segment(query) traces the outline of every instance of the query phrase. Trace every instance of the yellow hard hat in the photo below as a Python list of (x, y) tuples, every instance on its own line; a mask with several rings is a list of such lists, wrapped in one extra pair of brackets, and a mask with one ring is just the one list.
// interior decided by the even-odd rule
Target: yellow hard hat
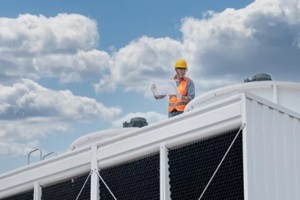
[(176, 70), (176, 68), (182, 68), (187, 69), (187, 62), (186, 61), (182, 59), (178, 59), (175, 64), (174, 66)]

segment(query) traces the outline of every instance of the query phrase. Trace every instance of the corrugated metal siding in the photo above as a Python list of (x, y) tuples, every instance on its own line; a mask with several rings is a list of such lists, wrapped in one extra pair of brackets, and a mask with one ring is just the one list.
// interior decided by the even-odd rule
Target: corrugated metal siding
[[(100, 170), (100, 175), (105, 181), (111, 191), (117, 199), (128, 200), (139, 199), (148, 200), (158, 200), (159, 198), (159, 153), (154, 155), (150, 156), (127, 163), (109, 168)], [(109, 200), (114, 200), (113, 196), (110, 193), (100, 179), (99, 183), (100, 187), (100, 199)]]
[(206, 191), (205, 188), (221, 161), (233, 140), (239, 131), (238, 129), (228, 132), (222, 133), (199, 141), (169, 150), (170, 187), (172, 200), (184, 200), (199, 199), (203, 192), (203, 199), (215, 200), (232, 199), (244, 200), (243, 182), (244, 184), (243, 175), (242, 139), (242, 134), (239, 134), (233, 145), (216, 174), (210, 183)]
[(286, 114), (284, 109), (275, 109), (251, 99), (246, 99), (246, 127), (244, 131), (244, 144), (245, 148), (244, 156), (247, 160), (248, 164), (245, 169), (247, 172), (246, 189), (248, 190), (248, 199), (263, 200), (293, 200), (300, 199), (300, 194), (299, 190), (300, 186), (300, 158), (299, 154), (300, 150), (300, 121), (297, 117)]
[(75, 177), (71, 179), (58, 183), (56, 183), (53, 185), (45, 187), (42, 188), (42, 200), (74, 200), (78, 198), (78, 200), (85, 200), (90, 199), (90, 179), (89, 174), (85, 174), (78, 177)]

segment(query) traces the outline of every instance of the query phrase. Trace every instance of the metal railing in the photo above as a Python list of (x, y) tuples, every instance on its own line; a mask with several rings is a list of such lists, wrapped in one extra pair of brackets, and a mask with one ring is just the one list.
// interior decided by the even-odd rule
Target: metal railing
[(38, 151), (40, 152), (40, 160), (42, 160), (42, 150), (38, 148), (36, 149), (35, 149), (29, 152), (27, 157), (28, 165), (30, 164), (30, 155), (35, 152)]

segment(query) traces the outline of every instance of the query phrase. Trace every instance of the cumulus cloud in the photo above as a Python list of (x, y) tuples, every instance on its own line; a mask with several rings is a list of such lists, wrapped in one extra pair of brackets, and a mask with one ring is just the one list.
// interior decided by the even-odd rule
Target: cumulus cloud
[[(0, 124), (1, 130), (0, 134), (1, 140), (0, 150), (4, 150), (2, 152), (19, 154), (20, 152), (24, 152), (24, 147), (30, 148), (34, 148), (38, 143), (38, 139), (52, 133), (60, 133), (70, 131), (73, 123), (89, 122), (98, 119), (105, 121), (113, 118), (119, 114), (122, 110), (117, 106), (107, 107), (94, 99), (82, 96), (76, 96), (69, 90), (61, 90), (57, 91), (45, 88), (35, 82), (46, 77), (52, 77), (57, 78), (64, 83), (68, 83), (82, 81), (94, 81), (106, 77), (110, 67), (109, 56), (107, 52), (96, 50), (100, 36), (97, 28), (97, 23), (93, 20), (85, 16), (74, 14), (59, 14), (53, 17), (46, 17), (42, 15), (34, 15), (27, 14), (20, 15), (16, 18), (0, 18), (0, 62)], [(32, 144), (28, 141), (37, 141)], [(15, 148), (7, 148), (8, 145)]]
[(23, 79), (23, 82), (17, 83), (11, 86), (0, 85), (0, 104), (2, 105), (0, 108), (0, 119), (14, 119), (36, 117), (42, 117), (57, 118), (70, 121), (87, 120), (97, 118), (111, 118), (121, 112), (121, 109), (117, 107), (111, 107), (107, 108), (101, 103), (93, 99), (87, 97), (75, 96), (70, 90), (56, 91), (45, 88), (28, 79)]
[(59, 77), (62, 82), (71, 82), (80, 81), (88, 79), (99, 79), (109, 66), (109, 58), (108, 53), (96, 50), (100, 36), (97, 31), (97, 23), (93, 20), (84, 16), (75, 14), (58, 14), (57, 16), (48, 18), (42, 15), (37, 16), (28, 14), (18, 16), (16, 19), (4, 18), (0, 18), (0, 26), (2, 27), (0, 31), (0, 55), (1, 53), (0, 64), (1, 69), (0, 76), (0, 81), (6, 81), (7, 79), (28, 78), (36, 80), (43, 77)]
[(145, 87), (149, 82), (171, 77), (174, 72), (172, 67), (176, 59), (180, 57), (186, 58), (190, 67), (190, 76), (194, 77), (197, 88), (208, 90), (212, 88), (243, 81), (247, 77), (257, 73), (270, 73), (276, 79), (298, 81), (297, 73), (288, 72), (296, 69), (300, 60), (299, 53), (300, 40), (299, 19), (300, 6), (298, 0), (257, 0), (245, 8), (239, 9), (228, 8), (221, 12), (207, 11), (201, 19), (186, 16), (182, 21), (181, 28), (182, 36), (181, 40), (169, 38), (155, 38), (143, 36), (132, 41), (123, 48), (114, 50), (111, 54), (97, 49), (97, 45), (100, 38), (97, 28), (97, 22), (82, 15), (70, 14), (60, 14), (54, 17), (37, 16), (28, 14), (19, 16), (15, 19), (0, 18), (0, 24), (2, 28), (0, 32), (0, 53), (4, 56), (0, 57), (0, 64), (3, 68), (0, 79), (22, 77), (34, 79), (45, 77), (58, 77), (61, 82), (71, 83), (69, 82), (92, 80), (94, 89), (98, 93), (115, 91), (119, 87), (126, 91), (145, 92)]
[[(1, 140), (0, 147), (1, 154), (10, 153), (21, 153), (25, 146), (28, 148), (33, 147), (38, 144), (38, 139), (42, 137), (46, 137), (47, 134), (62, 133), (71, 130), (71, 124), (76, 122), (78, 123), (96, 119), (109, 120), (120, 114), (122, 108), (116, 107), (106, 107), (101, 103), (93, 99), (87, 97), (75, 96), (70, 90), (63, 90), (57, 91), (48, 89), (43, 87), (29, 79), (23, 79), (22, 82), (16, 83), (11, 86), (0, 85), (0, 136)], [(18, 148), (5, 148), (8, 146), (18, 146)]]
[(201, 19), (188, 16), (182, 20), (181, 28), (182, 36), (180, 40), (168, 38), (154, 38), (143, 36), (133, 41), (126, 46), (115, 52), (110, 58), (110, 72), (105, 78), (101, 78), (98, 83), (94, 85), (97, 92), (105, 92), (105, 87), (110, 88), (106, 91), (111, 91), (121, 86), (126, 91), (134, 90), (140, 92), (145, 92), (145, 86), (149, 85), (149, 81), (155, 81), (168, 78), (172, 76), (174, 72), (172, 66), (177, 58), (182, 57), (186, 59), (190, 68), (188, 75), (194, 78), (197, 90), (203, 92), (215, 88), (231, 84), (243, 82), (245, 78), (251, 77), (252, 75), (260, 73), (268, 73), (276, 80), (299, 81), (298, 73), (300, 68), (297, 66), (300, 61), (299, 51), (300, 31), (299, 27), (300, 23), (300, 4), (298, 0), (258, 0), (244, 8), (238, 9), (228, 8), (220, 12), (211, 11), (207, 11)]
[(168, 77), (171, 78), (172, 72), (174, 70), (173, 65), (174, 59), (181, 56), (182, 48), (182, 44), (179, 42), (170, 38), (153, 38), (145, 36), (133, 41), (113, 54), (111, 60), (110, 76), (106, 79), (102, 79), (95, 86), (98, 92), (101, 91), (105, 91), (105, 88), (108, 84), (110, 89), (116, 88), (118, 86), (123, 86), (125, 91), (136, 91), (143, 92), (145, 89), (145, 85), (149, 85), (149, 80), (153, 81)]
[[(9, 155), (27, 155), (31, 150), (37, 148), (35, 147), (39, 145), (38, 139), (33, 141), (29, 141), (20, 143), (16, 142), (12, 142), (2, 141), (0, 143), (0, 150), (1, 148), (0, 155), (1, 157)], [(25, 150), (27, 151), (24, 151)]]
[[(16, 136), (8, 140), (16, 142), (16, 138), (35, 139), (52, 131), (65, 131), (70, 127), (64, 122), (87, 121), (96, 118), (113, 118), (121, 112), (121, 107), (107, 107), (93, 99), (86, 97), (76, 96), (69, 90), (54, 91), (41, 86), (36, 82), (46, 77), (54, 77), (65, 83), (85, 81), (91, 84), (97, 93), (113, 92), (118, 89), (124, 92), (132, 91), (149, 96), (149, 84), (157, 80), (168, 79), (174, 75), (173, 65), (176, 59), (182, 57), (188, 61), (189, 69), (188, 75), (194, 80), (197, 92), (200, 93), (218, 87), (239, 82), (258, 73), (268, 73), (276, 80), (300, 81), (299, 77), (300, 49), (300, 0), (256, 0), (245, 8), (239, 9), (228, 8), (221, 12), (207, 11), (201, 19), (188, 16), (182, 20), (181, 28), (182, 38), (178, 39), (143, 36), (132, 41), (121, 49), (115, 49), (110, 53), (97, 49), (100, 36), (98, 32), (97, 22), (85, 16), (74, 14), (60, 14), (54, 17), (46, 17), (42, 15), (20, 15), (16, 19), (8, 18), (0, 18), (0, 84), (0, 124), (6, 131), (0, 133), (3, 137), (7, 137), (9, 132)], [(125, 116), (112, 124), (116, 127), (134, 116), (144, 116), (149, 122), (159, 120), (166, 117), (153, 112)], [(56, 126), (50, 127), (48, 132), (42, 129), (43, 122), (53, 122)], [(27, 129), (31, 134), (27, 138), (21, 133), (21, 129)], [(33, 131), (34, 127), (39, 127), (40, 131)], [(39, 126), (29, 126), (33, 122)]]
[[(299, 70), (297, 66), (300, 61), (298, 44), (300, 31), (299, 26), (299, 1), (260, 0), (255, 2), (244, 8), (237, 10), (229, 8), (220, 13), (216, 13), (212, 11), (207, 12), (202, 20), (189, 17), (183, 20), (181, 30), (183, 34), (184, 48), (192, 56), (191, 61), (198, 67), (192, 69), (194, 76), (198, 76), (201, 80), (212, 84), (205, 84), (212, 86), (206, 88), (217, 87), (227, 84), (230, 78), (234, 82), (241, 82), (247, 77), (257, 73), (270, 73), (275, 79), (295, 81), (299, 80), (298, 76)], [(203, 85), (196, 81), (198, 86)]]
[(37, 16), (35, 15), (26, 14), (24, 15), (19, 15), (17, 19), (1, 18), (0, 23), (2, 28), (0, 33), (1, 39), (1, 51), (5, 53), (12, 49), (13, 49), (15, 53), (31, 54), (43, 53), (41, 54), (56, 53), (58, 49), (64, 52), (72, 51), (77, 48), (87, 50), (94, 48), (98, 39), (98, 34), (96, 30), (96, 22), (81, 15), (71, 14), (58, 14), (57, 16), (48, 18), (42, 15)]

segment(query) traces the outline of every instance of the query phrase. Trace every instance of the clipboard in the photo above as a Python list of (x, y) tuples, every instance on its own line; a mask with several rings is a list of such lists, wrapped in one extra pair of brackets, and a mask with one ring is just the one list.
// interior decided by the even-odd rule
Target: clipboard
[(154, 94), (158, 96), (159, 95), (176, 95), (177, 93), (177, 86), (175, 80), (169, 80), (165, 81), (161, 81), (153, 84), (157, 85), (156, 86), (156, 91), (155, 89)]

